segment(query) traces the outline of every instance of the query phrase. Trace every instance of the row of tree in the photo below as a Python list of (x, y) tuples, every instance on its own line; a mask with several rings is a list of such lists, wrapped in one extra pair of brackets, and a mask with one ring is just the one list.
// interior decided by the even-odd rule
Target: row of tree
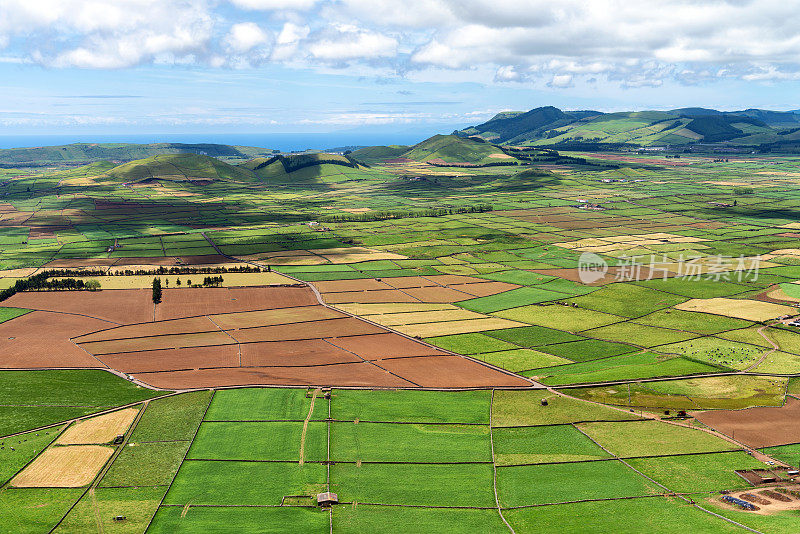
[(94, 291), (100, 289), (100, 283), (96, 280), (91, 280), (85, 281), (81, 279), (69, 278), (61, 278), (49, 279), (53, 276), (52, 271), (47, 271), (30, 277), (26, 279), (17, 280), (13, 286), (0, 291), (0, 302), (7, 299), (19, 292), (26, 291), (57, 290), (87, 290)]

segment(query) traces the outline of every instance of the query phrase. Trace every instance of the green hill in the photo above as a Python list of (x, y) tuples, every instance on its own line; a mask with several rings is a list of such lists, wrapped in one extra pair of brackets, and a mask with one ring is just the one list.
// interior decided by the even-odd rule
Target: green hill
[(386, 160), (397, 158), (409, 150), (409, 146), (401, 145), (390, 145), (388, 146), (378, 146), (366, 147), (352, 152), (350, 155), (353, 159), (370, 165), (380, 163)]
[(128, 183), (139, 183), (155, 180), (205, 182), (221, 180), (230, 181), (255, 181), (255, 174), (248, 169), (228, 164), (209, 156), (192, 154), (166, 154), (133, 161), (115, 167), (105, 172), (109, 177)]
[(305, 153), (301, 154), (279, 155), (268, 158), (255, 158), (238, 166), (252, 173), (260, 180), (278, 182), (301, 182), (316, 181), (327, 182), (368, 179), (385, 178), (383, 174), (372, 170), (366, 165), (361, 163), (351, 156), (326, 153)]
[(0, 149), (0, 165), (15, 166), (63, 164), (85, 164), (97, 161), (106, 160), (121, 162), (147, 158), (155, 155), (189, 153), (221, 158), (244, 159), (270, 154), (271, 150), (253, 147), (211, 144), (156, 143), (150, 144), (103, 143), (77, 143), (67, 145), (25, 148)]
[(479, 138), (466, 138), (455, 135), (436, 135), (410, 148), (407, 152), (403, 153), (402, 157), (417, 161), (424, 162), (435, 160), (442, 160), (448, 163), (466, 163), (475, 164), (496, 163), (506, 161), (514, 161), (514, 158), (509, 157), (498, 147)]
[(501, 112), (484, 124), (463, 130), (460, 134), (467, 135), (478, 135), (487, 140), (498, 143), (519, 144), (541, 137), (548, 131), (571, 124), (578, 120), (599, 115), (599, 112), (589, 111), (564, 112), (552, 106), (547, 106), (534, 109), (524, 113), (518, 112)]
[(502, 112), (485, 123), (456, 132), (460, 137), (477, 136), (489, 141), (507, 145), (530, 145), (537, 146), (586, 144), (635, 145), (639, 146), (660, 145), (686, 145), (699, 142), (706, 143), (728, 142), (733, 144), (754, 145), (781, 142), (790, 130), (800, 125), (800, 114), (754, 109), (732, 112), (725, 112), (703, 108), (684, 108), (667, 111), (654, 111), (605, 113), (585, 111), (566, 112), (551, 106), (536, 108), (526, 113), (514, 112)]

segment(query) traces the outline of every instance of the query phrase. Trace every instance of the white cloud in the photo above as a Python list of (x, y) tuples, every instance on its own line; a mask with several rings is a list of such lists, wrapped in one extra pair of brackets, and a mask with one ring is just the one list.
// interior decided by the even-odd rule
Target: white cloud
[(344, 65), (386, 70), (411, 76), (416, 72), (452, 71), (453, 80), (464, 74), (483, 81), (549, 83), (558, 87), (557, 80), (609, 79), (628, 87), (658, 84), (669, 78), (684, 84), (728, 76), (750, 81), (791, 80), (800, 70), (800, 12), (795, 2), (780, 0), (650, 0), (645, 4), (621, 0), (323, 0), (0, 0), (0, 46), (6, 56), (56, 67), (121, 68), (147, 63), (204, 63), (213, 67), (260, 64), (269, 61), (324, 70)]
[(518, 82), (523, 80), (524, 76), (513, 66), (506, 65), (498, 68), (494, 78), (496, 82)]
[(317, 59), (336, 62), (345, 60), (390, 57), (396, 54), (399, 42), (394, 38), (378, 33), (348, 25), (338, 25), (323, 32), (314, 38), (308, 46), (308, 50), (311, 56)]
[(307, 10), (314, 6), (318, 0), (229, 0), (232, 4), (243, 9), (256, 10)]
[(119, 0), (112, 2), (97, 0), (4, 0), (0, 20), (0, 39), (10, 42), (16, 38), (25, 40), (32, 59), (49, 66), (91, 68), (123, 68), (146, 62), (180, 62), (203, 52), (212, 37), (213, 17), (205, 0), (189, 2), (180, 0)]
[(567, 88), (573, 86), (573, 76), (568, 74), (558, 74), (554, 75), (548, 85), (555, 88)]
[(296, 55), (299, 47), (299, 43), (309, 35), (311, 29), (307, 26), (301, 26), (287, 21), (276, 38), (276, 45), (272, 53), (272, 59), (276, 61), (287, 61)]
[(225, 39), (227, 47), (234, 52), (241, 53), (247, 52), (258, 46), (263, 45), (269, 42), (270, 36), (256, 24), (251, 22), (246, 22), (233, 25)]

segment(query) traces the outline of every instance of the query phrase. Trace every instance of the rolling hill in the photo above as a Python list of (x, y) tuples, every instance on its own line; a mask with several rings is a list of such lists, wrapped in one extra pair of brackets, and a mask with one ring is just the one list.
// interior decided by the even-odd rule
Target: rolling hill
[(105, 160), (123, 162), (146, 158), (158, 155), (188, 153), (222, 158), (245, 159), (271, 154), (271, 150), (262, 148), (215, 144), (158, 143), (149, 144), (107, 143), (74, 143), (76, 144), (26, 148), (0, 149), (0, 165), (15, 166), (62, 164), (80, 165)]
[(645, 146), (660, 145), (687, 145), (695, 143), (728, 143), (746, 145), (757, 145), (788, 141), (794, 129), (800, 127), (800, 114), (756, 109), (728, 112), (702, 108), (684, 108), (667, 111), (652, 111), (605, 113), (586, 111), (563, 111), (548, 105), (525, 112), (504, 112), (483, 123), (454, 133), (461, 137), (478, 136), (488, 141), (506, 145), (526, 145), (541, 146), (583, 143)]
[(228, 164), (209, 156), (193, 154), (167, 154), (136, 160), (115, 167), (105, 172), (111, 178), (128, 183), (142, 183), (157, 180), (180, 182), (208, 182), (221, 180), (228, 181), (255, 181), (256, 175), (251, 170), (241, 167)]
[(507, 155), (498, 147), (478, 137), (462, 137), (455, 135), (436, 135), (415, 145), (401, 155), (401, 157), (420, 162), (434, 162), (481, 164), (494, 163), (506, 161), (514, 161), (513, 157)]
[(387, 146), (378, 146), (366, 147), (352, 152), (350, 156), (356, 160), (370, 165), (382, 162), (389, 159), (393, 159), (401, 156), (409, 150), (409, 146), (403, 145), (391, 145)]

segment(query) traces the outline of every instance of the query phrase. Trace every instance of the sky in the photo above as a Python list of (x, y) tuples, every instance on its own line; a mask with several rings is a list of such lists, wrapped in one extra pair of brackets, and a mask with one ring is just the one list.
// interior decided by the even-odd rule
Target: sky
[(444, 132), (484, 121), (502, 110), (526, 110), (543, 105), (604, 111), (660, 109), (695, 106), (732, 110), (754, 107), (781, 110), (800, 109), (800, 8), (791, 0), (421, 0), (0, 0), (0, 136), (25, 134), (367, 132)]

